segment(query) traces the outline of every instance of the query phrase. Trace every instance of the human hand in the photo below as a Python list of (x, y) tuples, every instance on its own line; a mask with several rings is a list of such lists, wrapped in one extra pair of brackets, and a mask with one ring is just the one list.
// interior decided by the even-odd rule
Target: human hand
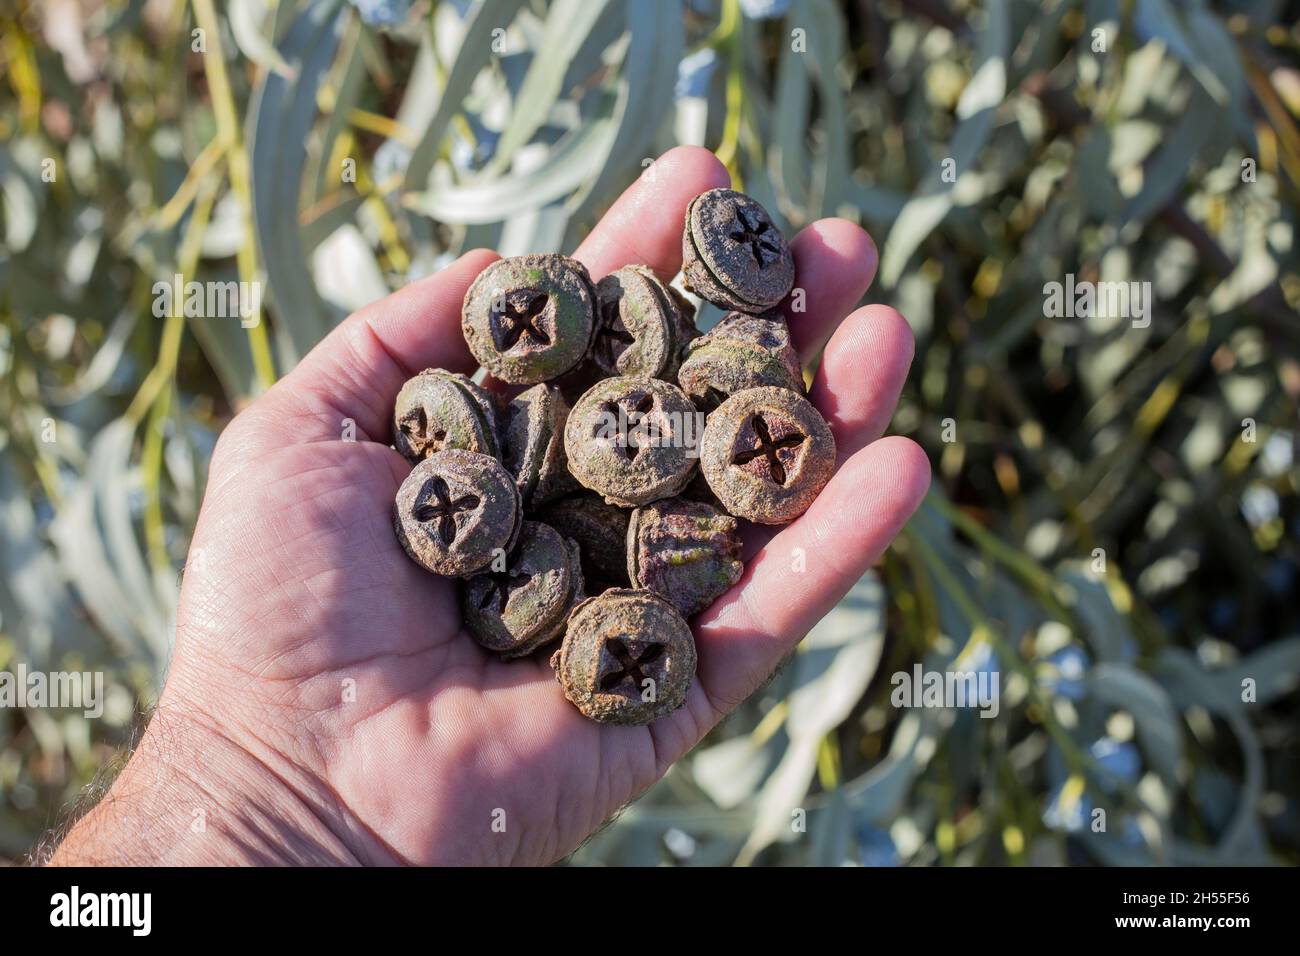
[[(427, 366), (471, 373), (475, 364), (460, 334), (460, 303), (472, 279), (497, 256), (481, 249), (348, 318), (280, 382), (232, 420), (217, 445), (181, 591), (174, 658), (158, 708), (140, 746), (105, 799), (75, 826), (55, 856), (55, 863), (166, 862), (548, 863), (565, 856), (614, 812), (649, 786), (768, 677), (781, 660), (876, 560), (920, 502), (929, 483), (924, 453), (905, 437), (882, 438), (912, 359), (912, 335), (899, 313), (881, 305), (852, 310), (871, 282), (877, 259), (871, 239), (853, 224), (829, 218), (806, 227), (792, 243), (807, 309), (786, 318), (804, 360), (826, 349), (809, 394), (835, 433), (840, 469), (809, 510), (786, 528), (747, 530), (745, 575), (693, 623), (700, 662), (684, 707), (646, 727), (593, 724), (563, 698), (545, 654), (503, 664), (462, 631), (457, 582), (432, 576), (407, 559), (391, 531), (394, 494), (411, 466), (389, 446), (393, 400), (404, 380)], [(682, 146), (664, 155), (620, 199), (575, 253), (596, 279), (628, 263), (646, 263), (667, 280), (680, 269), (682, 216), (693, 195), (730, 182), (723, 166), (706, 150)], [(342, 440), (345, 419), (355, 421), (356, 442)], [(807, 554), (806, 570), (793, 570), (795, 548)]]

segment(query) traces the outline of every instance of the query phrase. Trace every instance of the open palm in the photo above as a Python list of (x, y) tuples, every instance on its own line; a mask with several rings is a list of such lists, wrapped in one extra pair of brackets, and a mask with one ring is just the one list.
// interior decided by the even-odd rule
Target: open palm
[[(843, 220), (822, 220), (804, 229), (792, 243), (806, 309), (786, 315), (804, 360), (826, 348), (810, 396), (835, 431), (840, 471), (807, 513), (777, 534), (749, 529), (747, 572), (739, 583), (695, 620), (699, 671), (684, 708), (645, 728), (592, 724), (565, 700), (543, 655), (503, 664), (461, 630), (457, 583), (430, 575), (406, 558), (391, 532), (391, 502), (410, 465), (388, 446), (393, 399), (404, 380), (427, 366), (470, 372), (475, 365), (460, 335), (459, 309), (468, 284), (496, 256), (480, 250), (347, 319), (288, 376), (234, 419), (219, 441), (184, 580), (173, 665), (151, 736), (171, 726), (201, 727), (203, 744), (152, 748), (167, 762), (188, 760), (221, 768), (228, 785), (214, 788), (207, 812), (214, 826), (265, 856), (277, 841), (300, 843), (297, 859), (385, 862), (547, 863), (561, 857), (657, 778), (761, 683), (797, 642), (878, 557), (923, 497), (930, 473), (923, 453), (905, 438), (882, 438), (910, 362), (913, 343), (906, 322), (886, 306), (854, 309), (872, 279), (877, 255), (867, 234)], [(663, 156), (625, 194), (575, 253), (596, 279), (628, 263), (646, 263), (665, 279), (678, 272), (683, 213), (694, 194), (729, 183), (725, 170), (708, 151), (680, 147)], [(239, 781), (252, 775), (274, 780), (283, 813), (238, 804)]]

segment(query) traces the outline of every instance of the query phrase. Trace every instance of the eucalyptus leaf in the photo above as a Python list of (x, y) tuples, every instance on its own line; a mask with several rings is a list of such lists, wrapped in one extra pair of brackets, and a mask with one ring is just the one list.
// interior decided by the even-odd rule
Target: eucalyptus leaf
[(695, 781), (718, 806), (728, 808), (739, 806), (756, 792), (771, 765), (773, 748), (765, 744), (756, 744), (749, 735), (730, 739), (698, 751), (692, 759), (692, 771)]
[(342, 179), (342, 170), (331, 169), (329, 164), (334, 154), (334, 148), (339, 136), (348, 126), (350, 113), (359, 103), (366, 74), (364, 57), (362, 51), (362, 33), (357, 27), (344, 40), (342, 58), (344, 64), (333, 106), (325, 129), (321, 137), (315, 191), (317, 197), (325, 195), (333, 185)]
[[(773, 140), (771, 148), (777, 179), (784, 193), (796, 207), (807, 209), (809, 202), (810, 174), (805, 141), (811, 97), (809, 73), (805, 66), (806, 53), (797, 52), (794, 44), (787, 43), (782, 46), (776, 81)], [(799, 25), (811, 22), (809, 0), (795, 0), (787, 16), (787, 24)]]
[(1262, 648), (1236, 664), (1224, 669), (1217, 679), (1223, 685), (1225, 698), (1235, 695), (1240, 701), (1245, 692), (1245, 682), (1250, 681), (1254, 692), (1254, 706), (1268, 706), (1295, 692), (1300, 685), (1300, 637), (1292, 636)]
[(991, 0), (987, 12), (988, 22), (980, 36), (977, 66), (957, 105), (958, 124), (946, 151), (933, 166), (890, 229), (881, 258), (880, 278), (888, 287), (896, 284), (910, 256), (943, 220), (952, 206), (954, 189), (961, 176), (973, 167), (992, 130), (996, 112), (1006, 92), (1007, 59), (1010, 51), (1006, 0)]
[(819, 741), (811, 738), (793, 739), (757, 798), (754, 825), (748, 839), (738, 855), (737, 862), (743, 865), (752, 862), (762, 850), (776, 841), (794, 839), (801, 824), (806, 825), (807, 808), (800, 806), (807, 794), (816, 764)]
[(616, 131), (610, 120), (597, 120), (569, 135), (551, 154), (542, 165), (528, 172), (461, 186), (408, 194), (404, 200), (408, 208), (440, 221), (461, 224), (479, 224), (499, 221), (543, 203), (554, 201), (574, 191), (591, 173), (591, 157), (606, 150)]
[(627, 11), (629, 42), (617, 98), (612, 111), (614, 128), (603, 153), (596, 160), (594, 177), (568, 201), (571, 218), (585, 221), (601, 203), (606, 202), (622, 176), (641, 167), (647, 145), (668, 111), (684, 40), (679, 7), (676, 2), (646, 4), (628, 0)]
[(538, 44), (539, 50), (533, 59), (512, 109), (510, 122), (503, 131), (489, 172), (494, 173), (507, 168), (516, 151), (525, 144), (546, 120), (554, 103), (560, 95), (568, 67), (606, 9), (610, 0), (553, 0), (547, 15), (545, 31)]
[(502, 34), (523, 4), (523, 0), (480, 0), (472, 9), (458, 55), (449, 68), (436, 111), (423, 132), (408, 164), (403, 188), (408, 194), (428, 189), (428, 181), (448, 126), (470, 90), (476, 76), (491, 60), (498, 35)]
[(1190, 654), (1179, 648), (1170, 648), (1163, 653), (1157, 663), (1157, 674), (1172, 698), (1184, 706), (1201, 706), (1220, 717), (1228, 724), (1237, 740), (1245, 766), (1244, 785), (1238, 796), (1237, 807), (1216, 848), (1210, 851), (1184, 840), (1175, 840), (1175, 861), (1185, 865), (1260, 863), (1262, 854), (1258, 818), (1258, 802), (1262, 794), (1265, 780), (1263, 751), (1258, 738), (1245, 716), (1239, 694), (1227, 682), (1210, 677)]
[(1138, 738), (1146, 755), (1168, 784), (1176, 782), (1182, 750), (1182, 742), (1178, 716), (1164, 690), (1153, 679), (1129, 666), (1103, 661), (1091, 670), (1084, 681), (1092, 699), (1127, 711), (1133, 718)]
[(842, 16), (839, 6), (829, 0), (812, 0), (811, 61), (819, 94), (820, 108), (824, 131), (824, 144), (821, 150), (817, 188), (818, 200), (809, 212), (810, 218), (835, 215), (845, 197), (849, 171), (849, 150), (845, 100), (838, 71), (846, 46)]
[(337, 48), (345, 21), (341, 10), (331, 3), (310, 4), (288, 29), (281, 51), (298, 72), (292, 83), (278, 74), (268, 74), (259, 86), (248, 116), (248, 133), (254, 213), (259, 249), (267, 265), (268, 295), (275, 303), (276, 329), (285, 364), (291, 366), (323, 337), (333, 323), (308, 270), (299, 232), (297, 200), (306, 155), (305, 146), (308, 130), (316, 115), (316, 94)]
[[(792, 739), (822, 737), (845, 719), (872, 679), (883, 648), (884, 634), (882, 613), (883, 589), (875, 574), (867, 574), (850, 593), (850, 601), (834, 609), (814, 627), (802, 644), (792, 666), (793, 689), (790, 696), (790, 711), (786, 726)], [(860, 603), (854, 606), (852, 597), (857, 597)]]
[(261, 0), (229, 0), (228, 17), (232, 33), (240, 50), (249, 60), (290, 80), (294, 78), (294, 70), (284, 59), (264, 33), (264, 25), (268, 15), (267, 10)]

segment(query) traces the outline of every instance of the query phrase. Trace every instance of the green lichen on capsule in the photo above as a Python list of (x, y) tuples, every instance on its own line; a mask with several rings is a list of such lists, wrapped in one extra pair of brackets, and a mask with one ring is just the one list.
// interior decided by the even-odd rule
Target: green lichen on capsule
[(729, 396), (745, 389), (768, 386), (786, 388), (802, 393), (804, 388), (801, 363), (791, 341), (787, 324), (781, 316), (759, 317), (731, 311), (707, 334), (689, 344), (688, 354), (678, 373), (679, 384), (702, 411), (710, 412)]
[(743, 571), (737, 520), (706, 504), (678, 497), (655, 502), (635, 510), (629, 522), (627, 541), (628, 574), (633, 586), (650, 589), (667, 600), (685, 616), (693, 615), (707, 607), (739, 579)]
[(524, 520), (517, 546), (505, 566), (498, 570), (490, 568), (468, 579), (463, 594), (463, 613), (469, 631), (481, 645), (507, 659), (526, 655), (562, 635), (569, 612), (584, 596), (584, 582), (577, 545), (543, 523)]

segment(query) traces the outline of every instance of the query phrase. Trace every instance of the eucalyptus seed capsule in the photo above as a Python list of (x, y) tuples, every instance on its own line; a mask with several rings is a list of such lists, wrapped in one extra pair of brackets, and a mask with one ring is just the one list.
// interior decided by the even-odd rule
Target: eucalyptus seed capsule
[(722, 308), (761, 314), (773, 308), (788, 295), (793, 286), (795, 271), (793, 256), (788, 243), (765, 209), (754, 199), (736, 191), (719, 188), (700, 194), (688, 206), (683, 237), (683, 272), (685, 285), (691, 291)]
[(522, 519), (522, 504), (514, 480), (498, 461), (482, 454), (456, 449), (443, 449), (416, 465), (396, 492), (394, 525), (398, 540), (411, 559), (435, 574), (456, 577), (469, 576), (486, 567), (495, 557), (508, 553), (516, 543)]
[(495, 457), (499, 455), (498, 412), (495, 397), (463, 375), (439, 369), (426, 369), (407, 381), (399, 392), (394, 406), (394, 447), (413, 464), (444, 448), (461, 449)]
[(611, 273), (597, 284), (599, 319), (591, 354), (592, 361), (607, 375), (634, 375), (671, 380), (679, 366), (685, 345), (697, 333), (694, 326), (694, 306), (659, 280), (653, 271), (644, 266), (630, 265)]
[(594, 595), (611, 586), (627, 586), (627, 535), (630, 510), (606, 503), (598, 494), (583, 492), (553, 501), (535, 513), (536, 517), (552, 527), (563, 536), (577, 542), (580, 550), (585, 586), (588, 594)]
[(577, 545), (546, 525), (524, 520), (516, 549), (499, 571), (491, 568), (468, 579), (464, 589), (463, 607), (466, 626), (480, 644), (506, 658), (524, 656), (562, 635), (570, 611), (583, 597), (583, 579)]
[(647, 590), (611, 589), (578, 605), (570, 616), (563, 643), (550, 660), (566, 697), (590, 720), (618, 724), (646, 724), (683, 706), (695, 673), (697, 658), (692, 632), (684, 619), (667, 601)]
[(509, 404), (504, 435), (504, 463), (515, 479), (526, 507), (531, 508), (578, 489), (578, 483), (569, 472), (564, 445), (564, 427), (571, 409), (556, 385), (541, 383), (522, 392)]
[(829, 427), (813, 405), (790, 389), (766, 387), (743, 390), (728, 398), (709, 417), (700, 446), (701, 466), (710, 487), (730, 514), (763, 524), (783, 524), (805, 512), (828, 482), (835, 468), (836, 445)]
[(657, 501), (634, 510), (630, 519), (627, 536), (627, 571), (633, 587), (648, 589), (666, 599), (686, 618), (705, 609), (737, 582), (743, 573), (742, 546), (736, 519), (704, 503), (677, 497)]
[(471, 351), (492, 376), (513, 384), (532, 384), (555, 378), (576, 367), (588, 351), (595, 326), (595, 288), (584, 266), (576, 260), (555, 254), (529, 255), (499, 260), (486, 268), (471, 285), (465, 297), (462, 314), (462, 332)]
[(732, 394), (750, 388), (769, 386), (787, 388), (803, 394), (804, 388), (801, 364), (791, 342), (787, 323), (778, 315), (758, 317), (732, 311), (703, 336), (690, 343), (688, 356), (679, 370), (678, 383), (702, 411), (710, 412)]
[(571, 412), (565, 430), (565, 446), (571, 472), (583, 486), (601, 494), (609, 504), (635, 506), (677, 493), (690, 479), (695, 469), (699, 426), (696, 410), (682, 390), (669, 383), (649, 378), (621, 376), (600, 381), (581, 397)]

